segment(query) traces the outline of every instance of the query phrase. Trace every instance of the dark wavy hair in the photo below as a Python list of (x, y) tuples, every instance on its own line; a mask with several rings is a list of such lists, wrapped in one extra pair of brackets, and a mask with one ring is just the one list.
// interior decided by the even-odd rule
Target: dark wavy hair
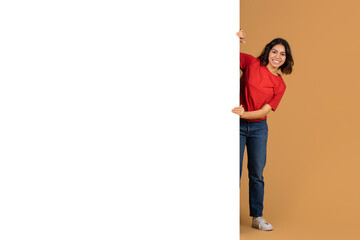
[(266, 45), (260, 56), (257, 58), (260, 60), (260, 64), (263, 66), (267, 66), (269, 64), (269, 60), (268, 60), (271, 49), (276, 45), (280, 44), (284, 46), (285, 48), (286, 59), (284, 64), (280, 67), (281, 72), (285, 74), (289, 74), (292, 72), (292, 68), (294, 64), (294, 62), (292, 56), (290, 47), (287, 41), (281, 38), (276, 38)]

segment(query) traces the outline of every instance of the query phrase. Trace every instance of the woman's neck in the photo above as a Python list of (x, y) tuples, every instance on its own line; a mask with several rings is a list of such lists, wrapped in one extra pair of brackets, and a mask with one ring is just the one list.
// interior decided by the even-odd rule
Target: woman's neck
[(267, 67), (272, 74), (278, 76), (278, 72), (277, 74), (278, 68), (274, 68), (269, 64), (268, 63)]

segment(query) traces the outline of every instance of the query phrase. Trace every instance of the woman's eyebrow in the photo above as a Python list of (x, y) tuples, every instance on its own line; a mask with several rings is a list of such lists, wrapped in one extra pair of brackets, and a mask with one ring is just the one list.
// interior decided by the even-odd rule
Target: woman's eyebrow
[[(277, 53), (277, 50), (276, 49), (272, 49), (272, 51), (276, 51)], [(284, 50), (283, 52), (279, 52), (282, 53), (286, 53)]]

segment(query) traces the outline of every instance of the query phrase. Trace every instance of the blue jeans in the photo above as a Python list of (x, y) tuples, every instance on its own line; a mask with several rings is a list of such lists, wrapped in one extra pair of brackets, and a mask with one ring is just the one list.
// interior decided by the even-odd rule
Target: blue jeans
[(268, 127), (266, 119), (258, 122), (250, 122), (240, 119), (240, 178), (241, 178), (243, 158), (245, 146), (247, 147), (248, 160), (249, 192), (250, 216), (255, 217), (262, 216), (263, 207), (264, 191), (264, 185), (263, 170), (265, 166), (266, 162), (266, 153), (268, 133)]

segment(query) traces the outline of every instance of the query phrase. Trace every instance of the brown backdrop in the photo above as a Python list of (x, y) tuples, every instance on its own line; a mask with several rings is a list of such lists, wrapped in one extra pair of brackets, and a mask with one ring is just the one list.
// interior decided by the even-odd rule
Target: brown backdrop
[(247, 157), (245, 155), (241, 190), (240, 235), (242, 240), (263, 239), (288, 239), (293, 240), (302, 239), (337, 239), (356, 240), (360, 239), (360, 195), (359, 178), (360, 160), (359, 156), (360, 116), (359, 104), (360, 86), (359, 72), (360, 46), (360, 27), (360, 2), (355, 0), (336, 1), (332, 0), (304, 0), (300, 1), (290, 0), (240, 0), (240, 27), (246, 31), (246, 44), (241, 44), (241, 51), (257, 56), (268, 42), (277, 37), (285, 38), (290, 44), (295, 62), (293, 74), (283, 76), (287, 90), (276, 112), (272, 112), (268, 115), (269, 133), (267, 165), (265, 169), (265, 194), (264, 217), (272, 223), (275, 230), (271, 232), (263, 232), (251, 228), (251, 220), (249, 216), (248, 193)]

